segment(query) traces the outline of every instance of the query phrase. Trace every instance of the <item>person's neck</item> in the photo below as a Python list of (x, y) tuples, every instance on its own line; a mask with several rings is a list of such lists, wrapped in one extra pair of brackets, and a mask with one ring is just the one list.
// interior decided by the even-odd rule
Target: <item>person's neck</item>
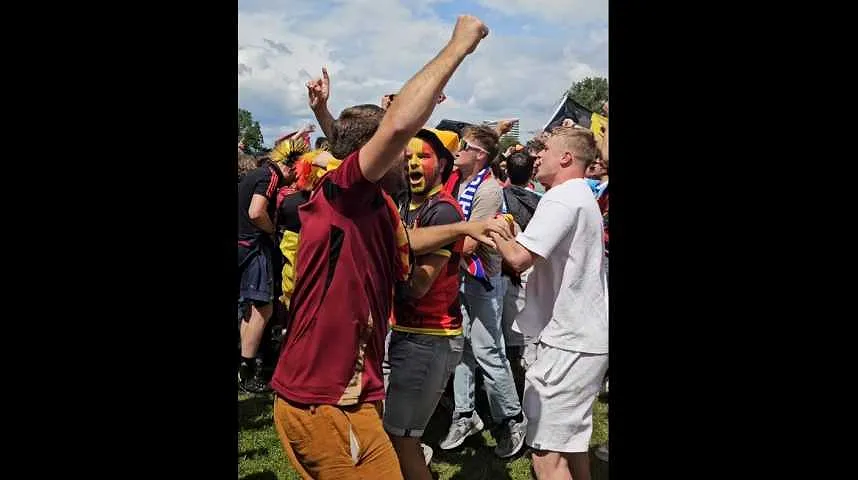
[(607, 174), (600, 176), (600, 182), (603, 183), (603, 184), (608, 182), (609, 178), (608, 174)]
[(414, 210), (418, 208), (423, 205), (428, 198), (432, 196), (437, 194), (442, 189), (443, 185), (439, 183), (432, 187), (427, 193), (424, 189), (424, 193), (412, 193), (411, 204), (410, 202), (409, 209)]
[(559, 185), (567, 181), (575, 179), (586, 179), (587, 177), (583, 171), (575, 171), (568, 169), (561, 169), (550, 181), (550, 183), (543, 183), (546, 187), (546, 189)]
[(461, 167), (459, 168), (462, 173), (462, 183), (470, 183), (474, 178), (477, 174), (480, 171), (485, 167), (481, 165), (475, 164), (470, 168), (473, 168), (469, 171)]

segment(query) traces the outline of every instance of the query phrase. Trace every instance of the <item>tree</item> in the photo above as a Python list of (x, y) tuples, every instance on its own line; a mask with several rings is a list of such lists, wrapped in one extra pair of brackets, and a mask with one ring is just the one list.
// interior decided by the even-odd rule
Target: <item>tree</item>
[(609, 91), (607, 79), (600, 77), (588, 77), (575, 83), (567, 92), (572, 99), (594, 112), (602, 113), (602, 104), (608, 100), (608, 95)]
[(249, 111), (239, 108), (238, 111), (238, 136), (237, 141), (243, 140), (244, 144), (249, 151), (256, 153), (261, 152), (264, 148), (262, 145), (263, 141), (263, 137), (260, 126), (259, 121), (254, 121), (252, 115)]

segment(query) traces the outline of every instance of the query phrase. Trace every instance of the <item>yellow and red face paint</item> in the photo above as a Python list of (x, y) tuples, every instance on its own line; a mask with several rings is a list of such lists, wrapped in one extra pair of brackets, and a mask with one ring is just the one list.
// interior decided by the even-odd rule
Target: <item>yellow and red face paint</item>
[(416, 194), (423, 194), (428, 193), (435, 184), (440, 181), (439, 170), (439, 164), (437, 154), (428, 143), (418, 138), (412, 138), (409, 142), (406, 151), (407, 170), (408, 178), (411, 187), (411, 191)]

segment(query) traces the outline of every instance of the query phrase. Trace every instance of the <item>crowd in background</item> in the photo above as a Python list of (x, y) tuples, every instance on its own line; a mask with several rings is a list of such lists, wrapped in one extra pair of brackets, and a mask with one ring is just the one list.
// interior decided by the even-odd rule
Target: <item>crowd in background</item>
[(525, 143), (500, 151), (500, 138), (512, 128), (513, 121), (446, 129), (425, 126), (452, 73), (489, 32), (476, 17), (461, 16), (447, 46), (395, 94), (384, 95), (379, 105), (355, 105), (334, 118), (327, 106), (332, 86), (327, 71), (307, 84), (308, 101), (323, 135), (311, 143), (312, 124), (278, 139), (269, 153), (251, 156), (238, 144), (238, 285), (239, 389), (250, 394), (274, 394), (275, 425), (288, 459), (304, 478), (428, 478), (433, 447), (420, 442), (429, 419), (438, 408), (449, 410), (450, 428), (437, 447), (449, 451), (488, 427), (497, 442), (496, 455), (509, 459), (530, 446), (537, 478), (589, 478), (588, 449), (592, 426), (592, 404), (601, 390), (605, 399), (608, 362), (608, 125), (593, 131), (564, 118)]

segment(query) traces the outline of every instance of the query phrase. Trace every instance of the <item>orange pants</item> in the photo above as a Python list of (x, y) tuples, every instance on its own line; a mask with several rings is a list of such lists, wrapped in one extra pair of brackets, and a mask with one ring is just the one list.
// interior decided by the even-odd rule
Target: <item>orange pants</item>
[(333, 480), (365, 479), (370, 480), (402, 479), (399, 462), (394, 449), (382, 425), (382, 402), (363, 403), (346, 407), (327, 405), (302, 405), (293, 403), (276, 396), (274, 410), (274, 422), (286, 455), (293, 466), (304, 479)]

